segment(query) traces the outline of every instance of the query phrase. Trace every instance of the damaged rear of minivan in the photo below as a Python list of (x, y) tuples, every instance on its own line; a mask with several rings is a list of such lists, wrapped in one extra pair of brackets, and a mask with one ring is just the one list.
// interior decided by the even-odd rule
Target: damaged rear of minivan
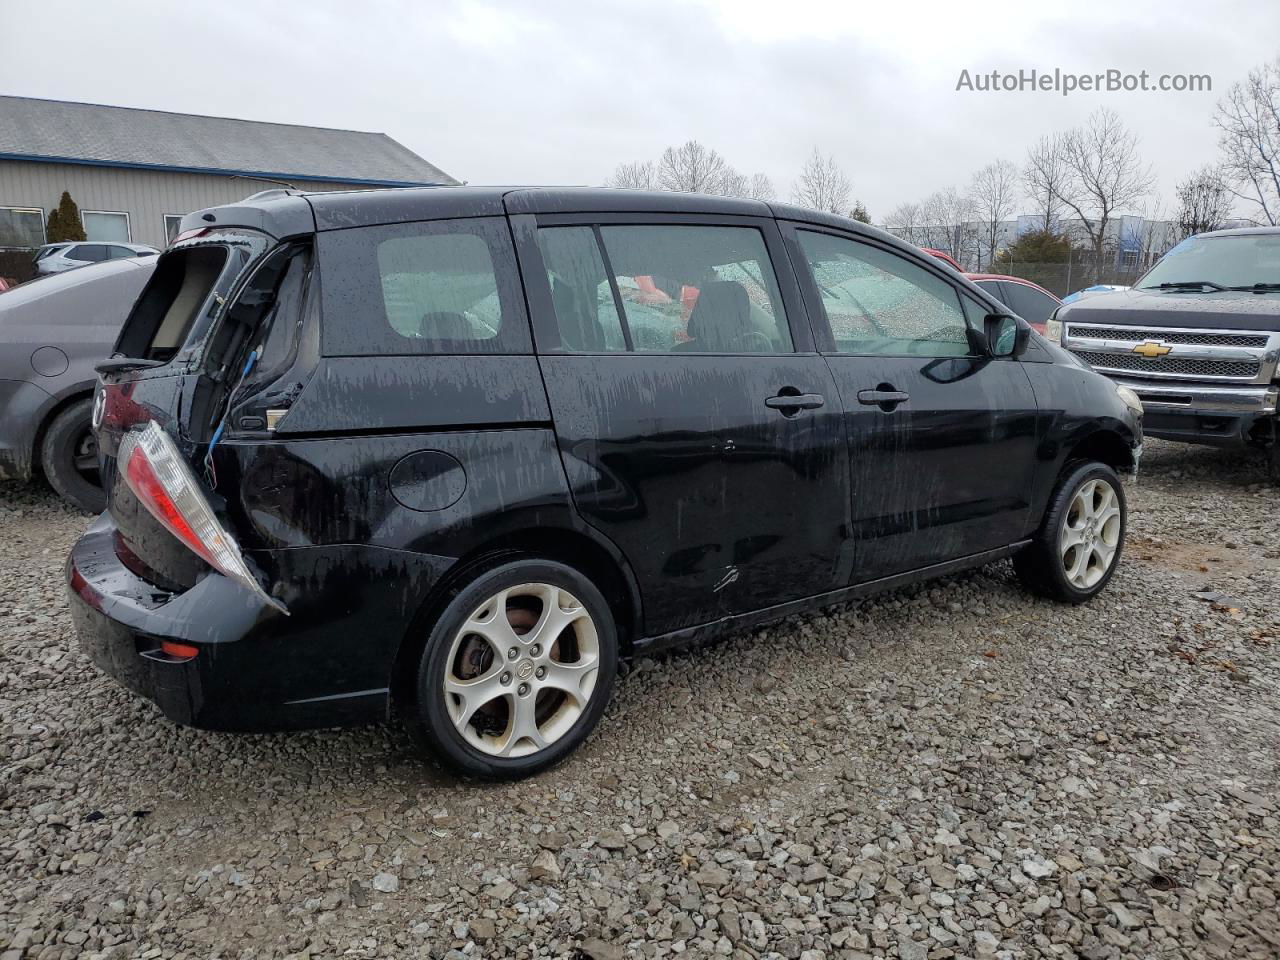
[[(94, 414), (108, 507), (70, 553), (67, 574), (77, 634), (96, 665), (179, 722), (207, 729), (265, 731), (386, 720), (393, 702), (413, 709), (417, 662), (431, 624), (478, 562), (510, 557), (532, 530), (548, 531), (557, 549), (568, 549), (576, 525), (533, 347), (510, 230), (497, 197), (429, 187), (421, 191), (316, 194), (276, 191), (188, 216), (134, 307), (109, 359), (102, 364)], [(458, 670), (468, 679), (493, 666), (473, 641), (457, 653)], [(603, 707), (573, 714), (584, 737)], [(544, 657), (578, 655), (577, 646), (545, 644)], [(563, 716), (542, 697), (540, 717)], [(560, 754), (572, 749), (576, 736), (556, 745)]]
[[(164, 253), (118, 337), (111, 358), (97, 367), (101, 377), (93, 412), (108, 507), (73, 549), (68, 565), (73, 611), (81, 641), (97, 665), (155, 702), (174, 720), (222, 730), (307, 725), (315, 721), (304, 708), (280, 715), (279, 704), (309, 691), (304, 673), (272, 669), (272, 661), (312, 659), (319, 651), (299, 638), (307, 624), (290, 631), (289, 603), (281, 584), (298, 580), (295, 558), (254, 533), (255, 524), (246, 522), (241, 470), (259, 444), (271, 442), (273, 427), (316, 366), (314, 322), (307, 323), (314, 290), (314, 222), (307, 203), (281, 190), (251, 197), (251, 204), (214, 209), (187, 218), (175, 243)], [(247, 670), (263, 678), (251, 698), (219, 696), (219, 688)], [(344, 719), (340, 703), (328, 716)]]

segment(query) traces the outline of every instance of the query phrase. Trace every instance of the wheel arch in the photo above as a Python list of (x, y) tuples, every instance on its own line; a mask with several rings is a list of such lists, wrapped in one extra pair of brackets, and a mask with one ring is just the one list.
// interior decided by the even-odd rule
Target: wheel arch
[(619, 659), (627, 657), (633, 649), (642, 625), (640, 593), (634, 575), (624, 557), (612, 546), (581, 530), (567, 527), (540, 527), (512, 531), (490, 538), (453, 563), (426, 595), (393, 657), (390, 685), (393, 703), (404, 691), (404, 685), (411, 682), (415, 671), (414, 665), (426, 637), (426, 627), (468, 579), (477, 572), (505, 561), (535, 557), (554, 561), (573, 567), (593, 582), (604, 596), (614, 614), (619, 642)]
[(43, 459), (43, 446), (49, 427), (58, 416), (68, 408), (78, 402), (92, 399), (94, 390), (93, 383), (77, 387), (58, 397), (41, 418), (36, 430), (33, 435), (31, 452), (32, 476), (43, 479), (45, 475)]
[(1095, 430), (1075, 440), (1069, 447), (1063, 463), (1063, 471), (1074, 461), (1088, 460), (1104, 463), (1120, 473), (1131, 473), (1136, 465), (1134, 451), (1130, 443), (1117, 431), (1103, 427)]

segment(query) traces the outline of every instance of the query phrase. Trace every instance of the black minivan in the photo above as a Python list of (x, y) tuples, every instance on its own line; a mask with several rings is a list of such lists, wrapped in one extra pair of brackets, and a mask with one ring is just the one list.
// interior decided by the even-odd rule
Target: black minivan
[(604, 709), (622, 658), (1010, 556), (1027, 587), (1065, 602), (1085, 602), (1105, 587), (1121, 555), (1127, 514), (1118, 472), (1137, 469), (1142, 409), (1136, 398), (1036, 334), (975, 286), (916, 249), (861, 223), (785, 205), (706, 196), (583, 189), (441, 187), (314, 194), (278, 190), (188, 216), (141, 294), (102, 373), (94, 413), (109, 508), (74, 547), (67, 570), (78, 635), (97, 665), (183, 723), (225, 731), (293, 728), (385, 719), (394, 707), (431, 755), (462, 773), (492, 777), (526, 776), (565, 756), (590, 733)]

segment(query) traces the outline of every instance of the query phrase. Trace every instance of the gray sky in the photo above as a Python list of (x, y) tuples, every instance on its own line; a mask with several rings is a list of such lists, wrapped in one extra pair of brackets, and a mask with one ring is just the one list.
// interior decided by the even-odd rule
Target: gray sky
[[(975, 169), (998, 156), (1018, 162), (1039, 135), (1081, 122), (1097, 105), (1111, 106), (1140, 136), (1168, 207), (1176, 180), (1217, 154), (1212, 105), (1246, 70), (1280, 54), (1280, 3), (1079, 2), (1060, 13), (1045, 13), (1035, 4), (1008, 4), (986, 17), (971, 3), (821, 3), (808, 0), (705, 2), (666, 0), (526, 3), (284, 2), (190, 4), (64, 1), (7, 5), (0, 41), (0, 93), (386, 132), (453, 175), (474, 183), (601, 183), (619, 161), (656, 158), (665, 146), (694, 137), (719, 150), (739, 171), (767, 173), (785, 198), (804, 159), (815, 146), (837, 158), (877, 222), (892, 206), (950, 185), (963, 186)], [(1103, 71), (1210, 74), (1212, 93), (977, 93), (955, 91), (960, 71), (1055, 69), (1080, 73)]]

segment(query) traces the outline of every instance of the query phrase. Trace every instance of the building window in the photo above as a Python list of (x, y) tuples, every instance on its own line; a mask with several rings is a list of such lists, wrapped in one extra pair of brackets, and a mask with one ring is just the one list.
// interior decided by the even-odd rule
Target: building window
[(163, 215), (164, 230), (166, 241), (166, 246), (172, 244), (179, 232), (182, 215)]
[(37, 248), (45, 243), (45, 223), (43, 210), (38, 208), (16, 208), (0, 207), (0, 248)]
[(87, 241), (129, 242), (131, 238), (129, 217), (126, 212), (92, 211), (84, 210), (81, 215)]

